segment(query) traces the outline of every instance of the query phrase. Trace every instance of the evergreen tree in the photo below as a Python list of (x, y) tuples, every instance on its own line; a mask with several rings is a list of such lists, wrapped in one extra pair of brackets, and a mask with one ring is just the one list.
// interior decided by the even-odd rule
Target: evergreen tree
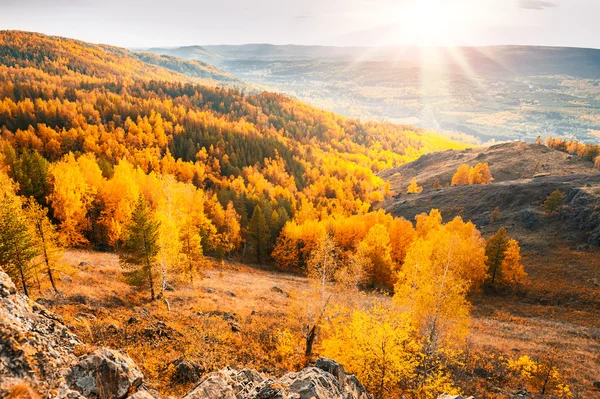
[(549, 214), (558, 213), (563, 206), (564, 196), (559, 190), (554, 190), (546, 199), (543, 205), (545, 211)]
[(260, 205), (256, 205), (249, 223), (248, 230), (248, 242), (251, 255), (254, 256), (258, 264), (260, 264), (267, 259), (270, 239), (270, 229)]
[(124, 246), (124, 252), (120, 254), (120, 263), (125, 267), (133, 271), (131, 281), (134, 283), (143, 283), (147, 281), (149, 285), (152, 300), (156, 299), (153, 274), (157, 265), (157, 258), (160, 248), (158, 244), (159, 228), (159, 222), (154, 221), (152, 213), (145, 199), (141, 195), (132, 214), (131, 220), (127, 228), (127, 239)]
[(35, 271), (35, 267), (32, 261), (38, 254), (38, 250), (35, 244), (35, 239), (32, 230), (28, 225), (27, 220), (22, 209), (19, 197), (9, 191), (5, 191), (0, 199), (0, 265), (2, 265), (9, 276), (15, 281), (20, 281), (25, 295), (29, 296), (27, 284), (29, 279)]
[(502, 273), (502, 266), (509, 243), (510, 239), (507, 234), (506, 229), (502, 227), (491, 237), (486, 244), (486, 249), (485, 253), (487, 258), (486, 263), (490, 277), (489, 276), (492, 286), (498, 276), (499, 278)]
[(55, 272), (58, 261), (61, 257), (62, 251), (58, 244), (58, 233), (55, 227), (47, 217), (48, 210), (40, 205), (32, 198), (27, 201), (26, 214), (27, 218), (33, 229), (33, 235), (35, 240), (35, 244), (42, 258), (42, 264), (45, 269), (53, 289), (55, 293), (59, 294), (56, 284), (54, 272)]

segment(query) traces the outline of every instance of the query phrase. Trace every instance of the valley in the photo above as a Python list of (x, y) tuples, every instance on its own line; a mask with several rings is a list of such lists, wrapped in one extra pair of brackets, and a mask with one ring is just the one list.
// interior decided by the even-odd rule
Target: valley
[(596, 144), (598, 50), (534, 47), (454, 48), (473, 68), (469, 70), (449, 52), (434, 55), (408, 48), (400, 60), (393, 57), (397, 49), (380, 49), (365, 55), (363, 48), (251, 45), (147, 49), (143, 52), (24, 31), (0, 31), (0, 396), (9, 399), (160, 399), (177, 396), (187, 399), (456, 399), (471, 396), (483, 399), (592, 399), (600, 390), (600, 149)]
[(158, 54), (167, 54), (186, 59), (209, 62), (250, 83), (284, 93), (316, 106), (350, 117), (413, 124), (428, 129), (472, 136), (481, 143), (519, 139), (533, 142), (538, 135), (572, 137), (584, 142), (597, 142), (600, 125), (596, 115), (600, 107), (599, 92), (600, 76), (597, 66), (600, 50), (518, 46), (435, 48), (381, 47), (274, 46), (257, 44), (237, 46), (192, 46), (169, 49), (155, 48), (142, 50)]

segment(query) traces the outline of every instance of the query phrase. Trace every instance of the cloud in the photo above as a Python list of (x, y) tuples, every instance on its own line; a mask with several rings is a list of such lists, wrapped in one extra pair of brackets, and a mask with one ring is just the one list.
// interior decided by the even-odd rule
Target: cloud
[(541, 0), (517, 0), (519, 8), (531, 10), (542, 10), (548, 8), (556, 7), (559, 5), (556, 3), (551, 1)]
[(310, 12), (306, 12), (295, 16), (294, 18), (297, 19), (305, 19), (314, 18), (315, 16)]

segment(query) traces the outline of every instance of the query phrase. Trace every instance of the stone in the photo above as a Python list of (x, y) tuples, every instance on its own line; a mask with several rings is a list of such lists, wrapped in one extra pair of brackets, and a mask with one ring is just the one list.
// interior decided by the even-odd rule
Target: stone
[(175, 368), (175, 372), (174, 377), (177, 383), (187, 383), (191, 382), (195, 383), (199, 381), (202, 375), (206, 370), (204, 366), (201, 362), (192, 360), (185, 359), (184, 357), (181, 357), (171, 363)]
[(600, 389), (600, 381), (595, 381), (593, 384), (594, 387)]
[(236, 399), (372, 399), (372, 397), (354, 376), (345, 372), (343, 366), (333, 360), (321, 358), (313, 366), (307, 367), (296, 373), (288, 373), (276, 380), (265, 376), (253, 370), (246, 369), (239, 371), (229, 368), (208, 374), (193, 388), (185, 395), (183, 399), (206, 399), (213, 398)]
[(280, 288), (276, 286), (275, 286), (271, 288), (272, 291), (283, 295), (286, 297), (289, 297), (289, 294)]
[(76, 365), (72, 367), (67, 377), (67, 381), (71, 389), (77, 390), (83, 395), (87, 397), (94, 396), (102, 399), (106, 399), (110, 398), (119, 399), (125, 398), (129, 392), (140, 386), (143, 381), (143, 375), (134, 362), (127, 356), (117, 351), (105, 348), (101, 348), (83, 357)]
[(155, 396), (154, 396), (149, 392), (143, 389), (141, 389), (137, 391), (132, 395), (127, 398), (129, 399), (155, 399)]

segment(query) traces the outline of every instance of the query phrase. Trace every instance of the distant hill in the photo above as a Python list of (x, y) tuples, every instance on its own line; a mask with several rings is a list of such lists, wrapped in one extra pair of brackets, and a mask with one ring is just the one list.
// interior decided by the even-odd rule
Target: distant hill
[[(377, 172), (417, 158), (424, 153), (451, 148), (460, 149), (467, 145), (413, 126), (396, 124), (358, 121), (327, 112), (282, 95), (252, 90), (251, 95), (233, 87), (245, 87), (242, 82), (206, 63), (147, 53), (134, 53), (120, 48), (25, 32), (3, 31), (0, 35), (0, 125), (3, 137), (19, 151), (34, 150), (53, 162), (68, 153), (92, 152), (111, 166), (125, 159), (149, 172), (164, 169), (175, 174), (179, 167), (182, 178), (202, 187), (227, 189), (233, 178), (256, 182), (253, 170), (266, 182), (278, 187), (278, 201), (285, 201), (291, 212), (290, 199), (309, 198), (328, 206), (336, 202), (343, 212), (352, 212), (359, 206), (369, 206), (383, 197), (385, 188)], [(272, 194), (261, 183), (256, 198)], [(249, 204), (250, 210), (240, 210), (240, 214), (251, 213), (256, 203)], [(267, 169), (274, 161), (277, 166), (277, 173)], [(161, 166), (176, 161), (177, 167), (168, 168)]]
[[(525, 243), (536, 243), (536, 232), (554, 229), (570, 237), (573, 242), (600, 244), (600, 169), (594, 168), (593, 163), (537, 144), (514, 142), (460, 151), (446, 151), (422, 156), (418, 160), (380, 173), (381, 177), (389, 183), (395, 195), (384, 203), (383, 208), (397, 216), (402, 216), (410, 220), (416, 215), (434, 208), (439, 209), (446, 218), (460, 216), (477, 224), (485, 232), (490, 233), (501, 225), (510, 226), (516, 236)], [(473, 167), (478, 163), (487, 163), (495, 180), (491, 185), (466, 185), (450, 186), (451, 177), (462, 163)], [(558, 188), (565, 196), (566, 210), (561, 218), (550, 218), (544, 215), (541, 205), (549, 194)], [(424, 188), (421, 194), (406, 194), (408, 184), (413, 177)], [(490, 215), (497, 207), (503, 218), (500, 222), (490, 222)], [(437, 178), (443, 188), (435, 189), (431, 186)]]
[(117, 76), (123, 79), (149, 79), (200, 83), (209, 85), (241, 83), (238, 79), (210, 65), (195, 61), (177, 60), (171, 57), (162, 57), (149, 54), (138, 54), (122, 48), (106, 45), (93, 44), (77, 40), (34, 33), (15, 31), (0, 31), (0, 64), (9, 67), (29, 67), (42, 70), (52, 75), (76, 74), (92, 76), (101, 79), (107, 79)]
[(192, 60), (186, 60), (172, 56), (164, 55), (158, 55), (150, 53), (135, 53), (133, 56), (148, 64), (157, 65), (170, 70), (181, 73), (190, 77), (211, 80), (222, 82), (232, 83), (236, 82), (241, 84), (241, 81), (231, 75), (220, 70), (212, 65), (200, 61)]
[[(489, 47), (462, 47), (437, 49), (437, 62), (457, 71), (461, 70), (462, 58), (468, 63), (473, 72), (479, 73), (520, 74), (539, 74), (543, 75), (558, 74), (570, 75), (581, 78), (600, 79), (600, 50), (594, 49), (533, 46), (491, 46)], [(145, 51), (157, 54), (166, 54), (188, 59), (225, 62), (235, 60), (287, 61), (300, 60), (319, 60), (323, 62), (348, 61), (357, 62), (398, 62), (403, 68), (422, 67), (422, 62), (433, 51), (416, 47), (388, 47), (374, 48), (357, 46), (351, 47), (290, 45), (254, 44), (244, 44), (242, 45), (216, 45), (188, 46), (172, 48), (152, 48)]]
[(293, 96), (319, 107), (350, 117), (388, 121), (410, 121), (424, 128), (460, 132), (472, 135), (484, 142), (494, 139), (501, 141), (518, 138), (532, 141), (539, 135), (574, 137), (587, 142), (597, 142), (600, 129), (600, 119), (596, 117), (600, 106), (600, 50), (593, 49), (525, 46), (464, 47), (448, 48), (384, 47), (379, 48), (248, 44), (239, 45), (195, 46), (165, 49), (155, 48), (147, 51), (212, 63), (243, 80)]

